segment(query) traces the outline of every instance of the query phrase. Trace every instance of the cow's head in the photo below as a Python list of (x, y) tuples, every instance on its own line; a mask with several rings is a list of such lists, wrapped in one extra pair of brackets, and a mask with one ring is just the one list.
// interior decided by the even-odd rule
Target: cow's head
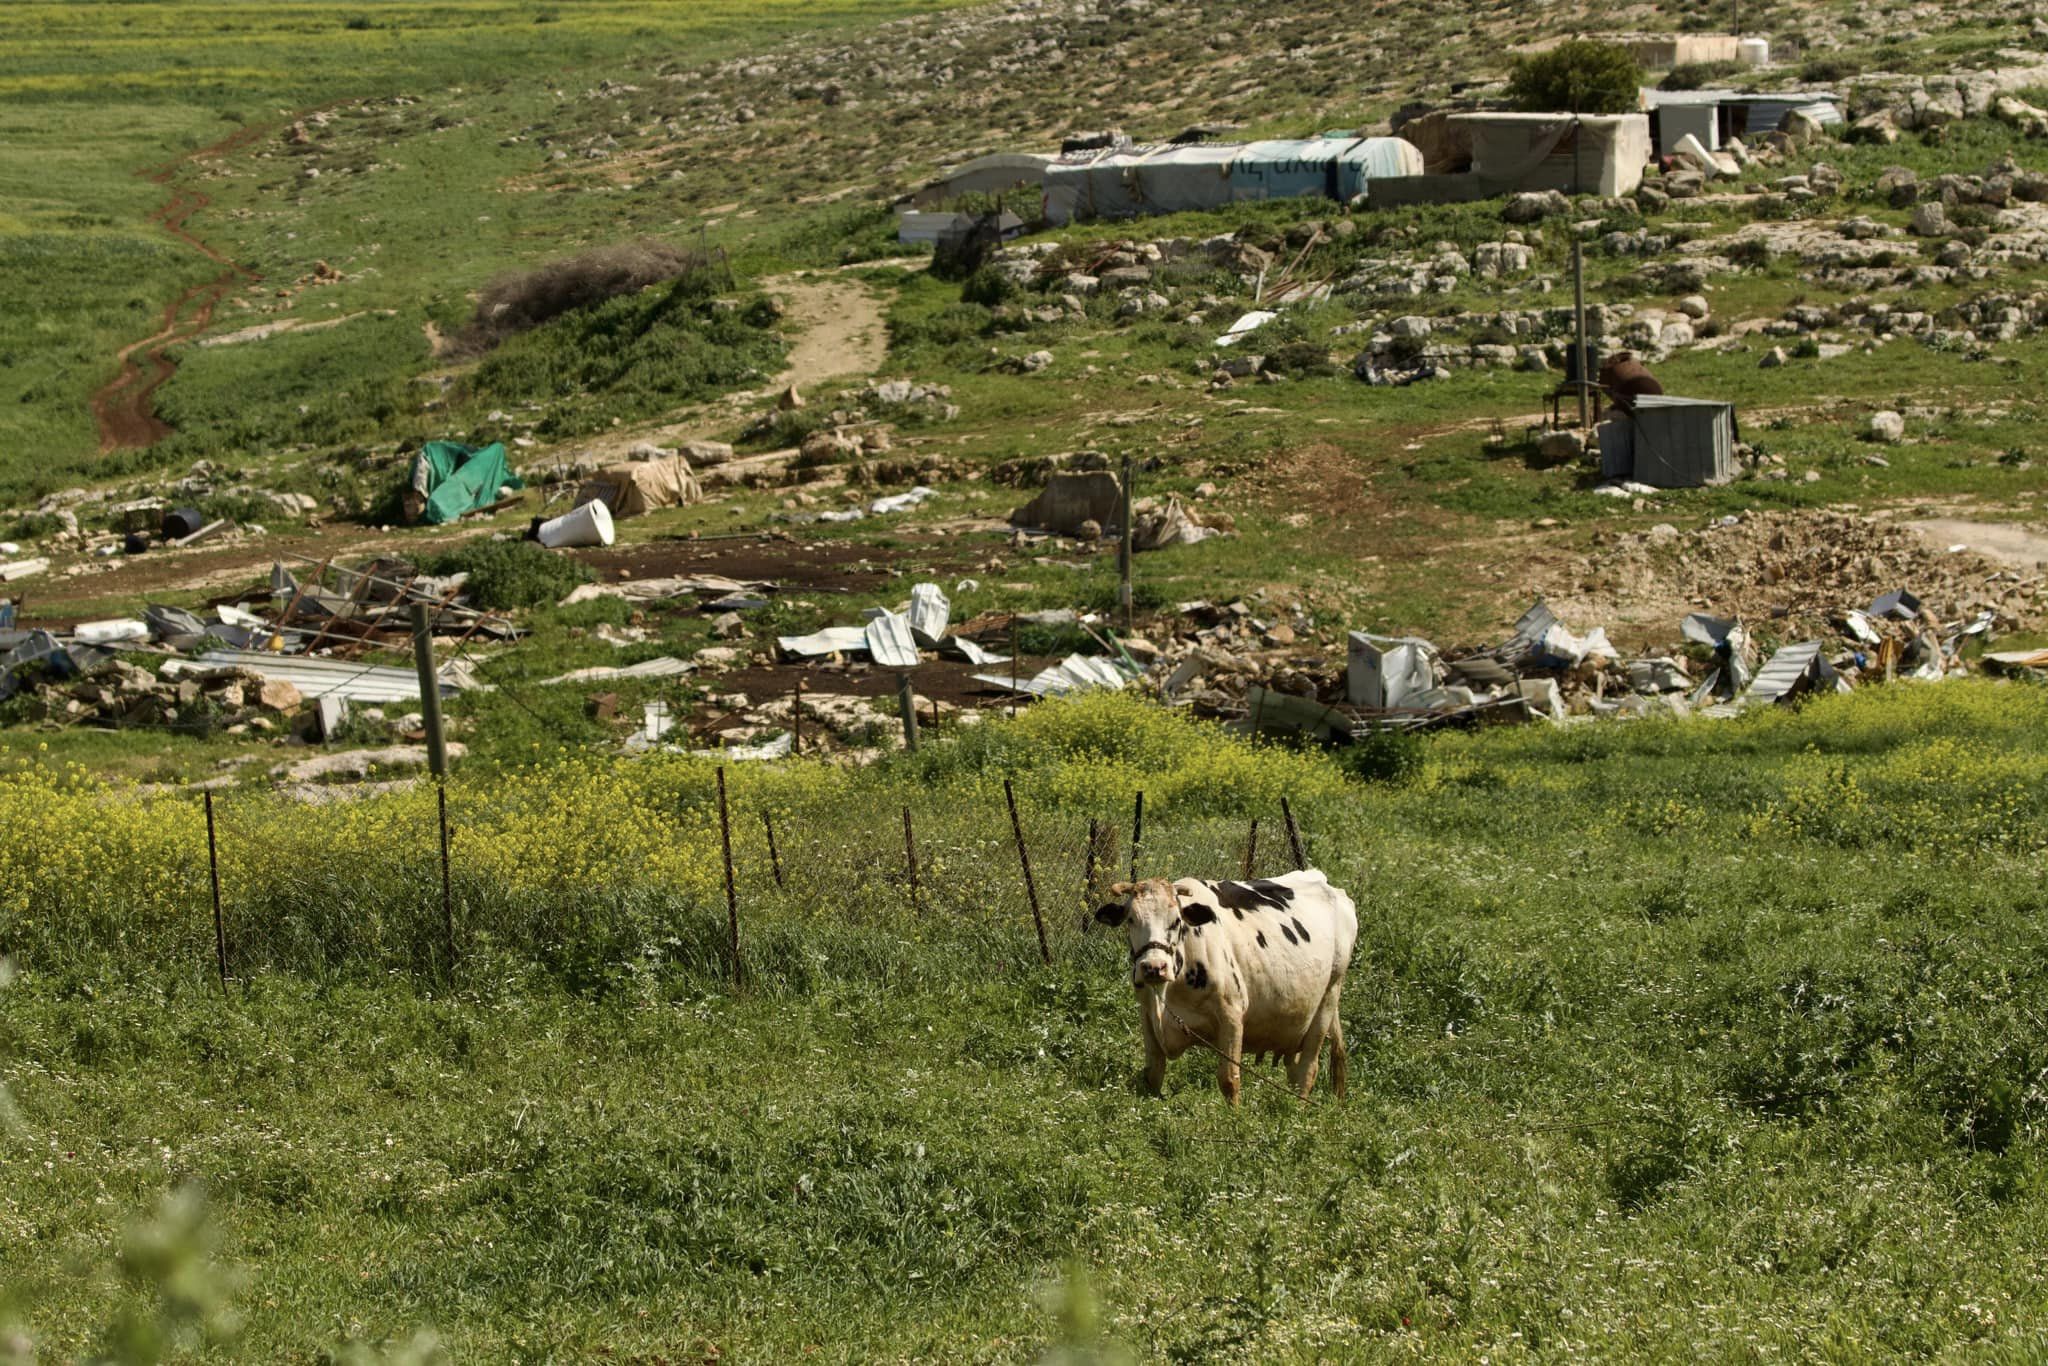
[(1213, 908), (1199, 904), (1181, 905), (1169, 880), (1149, 879), (1135, 884), (1117, 883), (1109, 889), (1115, 899), (1096, 910), (1095, 918), (1105, 925), (1124, 928), (1129, 946), (1133, 985), (1139, 988), (1163, 987), (1179, 970), (1183, 959), (1179, 943), (1191, 926), (1207, 924), (1216, 919)]

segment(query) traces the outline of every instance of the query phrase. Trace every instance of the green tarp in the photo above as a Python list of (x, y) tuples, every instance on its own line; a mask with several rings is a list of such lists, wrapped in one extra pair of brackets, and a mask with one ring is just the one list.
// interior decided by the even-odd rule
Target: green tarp
[(411, 485), (424, 504), (418, 519), (428, 524), (443, 524), (496, 501), (500, 487), (523, 488), (525, 482), (510, 469), (502, 442), (477, 449), (446, 441), (427, 442), (413, 463)]

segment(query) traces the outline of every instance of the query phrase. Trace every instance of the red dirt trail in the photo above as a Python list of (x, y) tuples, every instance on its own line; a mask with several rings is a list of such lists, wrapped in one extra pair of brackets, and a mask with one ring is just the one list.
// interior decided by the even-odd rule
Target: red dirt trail
[(211, 202), (209, 196), (197, 190), (172, 185), (173, 178), (186, 163), (226, 155), (255, 140), (264, 130), (248, 126), (222, 140), (136, 174), (171, 189), (170, 198), (149, 216), (169, 234), (224, 268), (214, 279), (186, 290), (166, 306), (158, 331), (117, 351), (118, 375), (92, 395), (91, 407), (103, 452), (148, 445), (169, 434), (170, 428), (156, 416), (152, 394), (176, 369), (164, 352), (169, 346), (209, 324), (217, 303), (239, 283), (258, 279), (255, 273), (233, 262), (184, 227), (188, 219)]

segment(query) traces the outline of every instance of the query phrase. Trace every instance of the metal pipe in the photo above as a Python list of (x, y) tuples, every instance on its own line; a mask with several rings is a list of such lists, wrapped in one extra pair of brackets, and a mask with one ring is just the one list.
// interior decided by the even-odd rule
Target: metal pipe
[(438, 677), (434, 656), (430, 622), (427, 604), (415, 600), (410, 609), (416, 667), (418, 672), (424, 725), (427, 736), (430, 772), (437, 778), (445, 778), (447, 767), (445, 740), (442, 723)]
[(1022, 829), (1011, 781), (1006, 778), (1004, 782), (1005, 795), (1019, 856), (1028, 898), (1033, 916), (1043, 961), (1046, 966), (1052, 966), (1046, 929), (1037, 894), (1027, 847)]

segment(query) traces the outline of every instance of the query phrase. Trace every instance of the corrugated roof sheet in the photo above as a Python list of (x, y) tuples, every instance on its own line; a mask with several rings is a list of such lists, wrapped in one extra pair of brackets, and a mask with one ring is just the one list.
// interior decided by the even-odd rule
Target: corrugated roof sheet
[[(291, 682), (307, 700), (333, 695), (368, 704), (421, 700), (417, 674), (415, 670), (355, 663), (351, 661), (276, 654), (257, 651), (219, 650), (204, 653), (195, 660), (171, 658), (161, 668), (166, 677), (218, 669), (245, 669), (266, 679)], [(480, 687), (463, 666), (450, 663), (439, 670), (442, 696), (452, 696), (463, 689)]]

